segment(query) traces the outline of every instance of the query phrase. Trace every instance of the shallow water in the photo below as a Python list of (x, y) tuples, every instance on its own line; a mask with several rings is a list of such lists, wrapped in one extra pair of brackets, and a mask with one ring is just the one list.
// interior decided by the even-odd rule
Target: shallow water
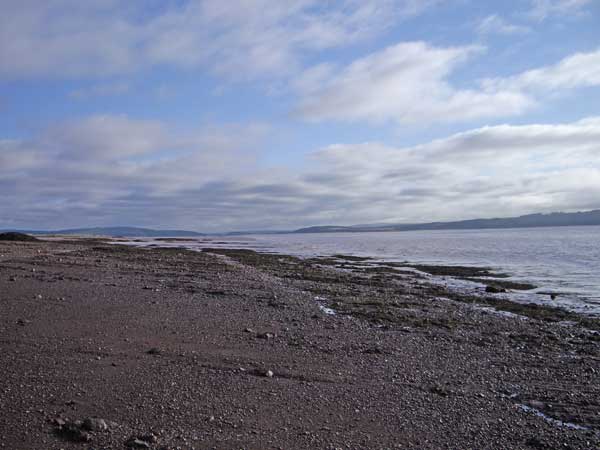
[[(173, 242), (169, 243), (146, 240), (140, 245), (155, 244), (174, 247), (183, 246), (194, 249), (207, 247), (247, 248), (265, 252), (271, 252), (306, 257), (340, 254), (371, 257), (381, 261), (452, 265), (485, 266), (510, 275), (510, 280), (529, 282), (539, 287), (534, 290), (500, 295), (522, 302), (533, 302), (564, 307), (588, 314), (600, 315), (600, 226), (581, 227), (532, 228), (526, 229), (429, 231), (263, 235), (252, 235), (227, 238), (206, 238), (185, 242)], [(483, 285), (443, 277), (443, 282), (461, 290), (483, 291)], [(555, 300), (551, 300), (549, 293), (559, 294)]]

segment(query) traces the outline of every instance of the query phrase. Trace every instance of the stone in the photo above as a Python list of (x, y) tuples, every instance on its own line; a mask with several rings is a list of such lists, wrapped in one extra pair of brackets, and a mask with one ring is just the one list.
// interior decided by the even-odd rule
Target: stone
[(145, 353), (152, 355), (157, 355), (161, 353), (161, 350), (158, 348), (154, 347), (150, 349)]

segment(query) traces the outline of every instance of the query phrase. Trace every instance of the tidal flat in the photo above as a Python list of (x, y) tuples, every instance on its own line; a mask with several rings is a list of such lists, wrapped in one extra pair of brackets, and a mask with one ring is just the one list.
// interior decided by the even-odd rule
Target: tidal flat
[[(248, 250), (209, 249), (199, 252), (176, 248), (133, 248), (90, 238), (48, 242), (0, 242), (0, 360), (4, 374), (0, 379), (0, 447), (10, 449), (150, 448), (155, 449), (377, 449), (400, 448), (427, 449), (590, 449), (600, 445), (600, 326), (597, 319), (556, 308), (514, 303), (493, 295), (468, 296), (433, 283), (409, 267), (383, 267), (362, 271), (356, 258), (333, 257), (300, 259), (292, 256), (263, 254)], [(460, 275), (475, 278), (490, 275), (482, 269)]]

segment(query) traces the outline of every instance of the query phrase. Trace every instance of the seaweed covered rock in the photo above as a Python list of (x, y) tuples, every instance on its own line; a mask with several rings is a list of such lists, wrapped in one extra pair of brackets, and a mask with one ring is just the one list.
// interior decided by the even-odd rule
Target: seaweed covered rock
[(0, 234), (0, 241), (12, 241), (29, 242), (40, 241), (33, 236), (27, 234), (15, 232), (5, 232)]

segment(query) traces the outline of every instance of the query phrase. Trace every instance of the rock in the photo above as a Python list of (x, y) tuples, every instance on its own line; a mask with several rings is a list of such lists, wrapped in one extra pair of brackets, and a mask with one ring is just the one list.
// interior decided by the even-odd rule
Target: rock
[(105, 420), (100, 418), (86, 418), (83, 422), (82, 427), (83, 429), (96, 432), (101, 431), (108, 431), (108, 426)]
[(247, 333), (253, 333), (254, 331), (253, 329), (249, 328), (245, 328), (244, 332)]
[(488, 285), (485, 290), (486, 293), (502, 293), (506, 292), (506, 289), (503, 288), (498, 286)]
[(145, 353), (152, 355), (159, 355), (161, 352), (162, 351), (158, 348), (154, 347), (150, 349)]
[(272, 333), (268, 332), (264, 333), (257, 334), (257, 337), (261, 339), (265, 339), (267, 340), (272, 339), (276, 336)]
[(254, 369), (250, 372), (254, 375), (257, 376), (270, 378), (274, 377), (274, 373), (272, 370), (266, 369)]

